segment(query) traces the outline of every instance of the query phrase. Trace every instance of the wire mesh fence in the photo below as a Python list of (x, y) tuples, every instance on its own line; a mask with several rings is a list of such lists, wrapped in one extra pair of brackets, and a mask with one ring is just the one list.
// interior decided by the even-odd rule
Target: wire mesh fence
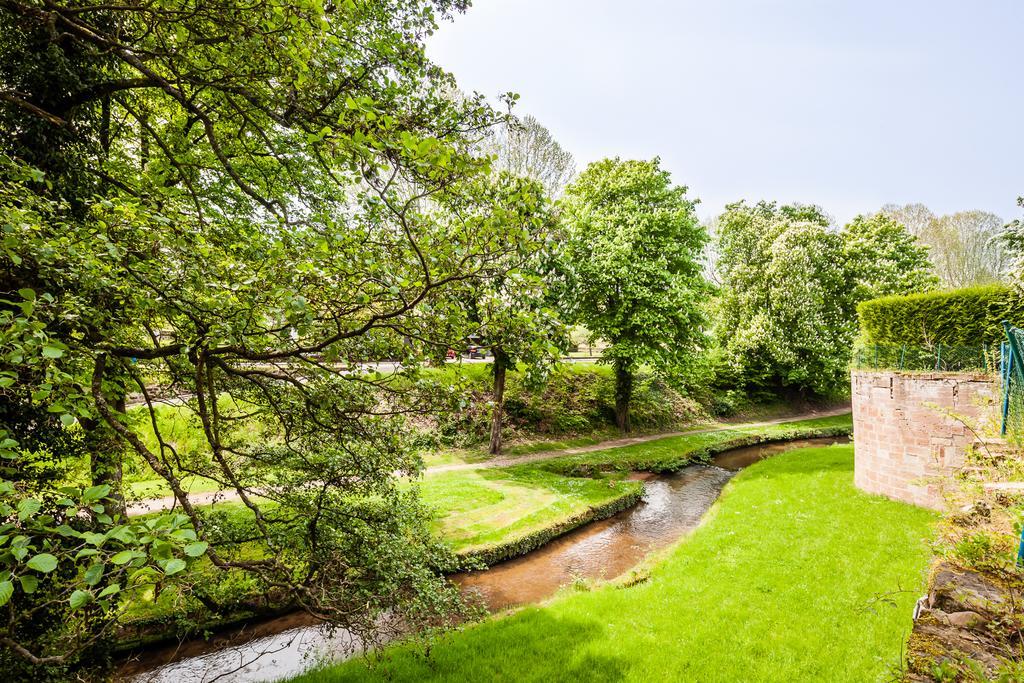
[(955, 372), (1000, 372), (1002, 354), (1001, 343), (970, 346), (962, 346), (939, 344), (923, 346), (905, 345), (868, 345), (859, 347), (855, 351), (852, 363), (855, 369)]
[(1003, 322), (1007, 340), (1002, 343), (1003, 362), (1000, 367), (1002, 398), (1002, 434), (1018, 442), (1024, 434), (1024, 359), (1021, 354), (1024, 349), (1024, 330)]

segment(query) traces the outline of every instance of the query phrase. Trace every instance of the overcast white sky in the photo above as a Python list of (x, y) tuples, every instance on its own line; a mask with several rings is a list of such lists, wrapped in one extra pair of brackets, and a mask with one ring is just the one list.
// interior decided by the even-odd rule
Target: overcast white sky
[(605, 156), (648, 158), (659, 155), (677, 183), (688, 185), (702, 216), (714, 215), (728, 201), (770, 199), (820, 204), (841, 222), (890, 202), (923, 202), (939, 214), (966, 209), (985, 209), (1008, 219), (1020, 216), (1015, 197), (1024, 193), (1024, 52), (1020, 44), (1024, 20), (1024, 0), (619, 0), (476, 0), (473, 8), (442, 28), (427, 44), (432, 58), (457, 76), (461, 89), (495, 95), (510, 90), (522, 95), (517, 112), (534, 114), (576, 158), (579, 167)]

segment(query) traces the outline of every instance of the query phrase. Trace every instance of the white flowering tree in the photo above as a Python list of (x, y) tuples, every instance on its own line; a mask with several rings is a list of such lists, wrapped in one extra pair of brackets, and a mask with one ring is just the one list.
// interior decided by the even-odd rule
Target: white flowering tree
[(699, 259), (708, 234), (696, 218), (693, 201), (686, 197), (687, 187), (673, 185), (669, 173), (661, 169), (659, 160), (637, 161), (614, 158), (592, 163), (567, 189), (563, 202), (566, 236), (561, 266), (567, 282), (562, 302), (571, 322), (584, 325), (594, 338), (609, 341), (601, 359), (614, 365), (616, 378), (616, 423), (624, 433), (630, 430), (629, 408), (632, 397), (633, 373), (644, 363), (668, 371), (684, 364), (704, 342), (702, 302), (707, 289)]
[(718, 220), (718, 275), (722, 284), (718, 305), (717, 336), (735, 370), (741, 373), (747, 386), (806, 395), (828, 396), (845, 392), (847, 367), (857, 328), (856, 303), (884, 294), (905, 293), (931, 288), (937, 282), (929, 267), (926, 252), (901, 225), (884, 216), (859, 217), (841, 230), (832, 229), (828, 216), (817, 206), (781, 206), (765, 201), (752, 206), (742, 202), (730, 205)]

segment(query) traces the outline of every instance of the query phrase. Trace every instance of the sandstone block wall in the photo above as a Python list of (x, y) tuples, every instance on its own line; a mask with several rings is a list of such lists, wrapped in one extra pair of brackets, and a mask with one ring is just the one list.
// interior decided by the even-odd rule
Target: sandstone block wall
[(976, 429), (981, 426), (991, 429), (998, 419), (999, 386), (991, 375), (962, 373), (904, 373), (896, 371), (858, 371), (851, 373), (855, 455), (855, 484), (863, 490), (918, 505), (939, 509), (943, 504), (938, 480), (949, 477), (963, 464), (965, 452), (978, 440), (964, 423), (949, 416), (950, 412), (962, 416)]

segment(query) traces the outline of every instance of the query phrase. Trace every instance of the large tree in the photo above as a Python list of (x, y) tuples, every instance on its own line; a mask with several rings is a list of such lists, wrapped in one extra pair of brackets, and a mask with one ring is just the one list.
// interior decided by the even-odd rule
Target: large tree
[[(521, 369), (533, 383), (542, 382), (567, 345), (567, 334), (551, 299), (547, 279), (557, 245), (553, 210), (546, 225), (539, 222), (534, 240), (526, 244), (528, 250), (514, 255), (502, 267), (510, 273), (475, 283), (467, 300), (472, 301), (474, 312), (481, 325), (479, 332), (493, 355), (493, 404), (488, 451), (493, 455), (501, 452), (506, 377), (509, 369)], [(495, 170), (502, 174), (526, 178), (538, 183), (549, 197), (559, 196), (576, 171), (573, 157), (535, 117), (528, 115), (521, 118), (511, 119), (492, 131), (481, 146), (484, 152), (494, 156)]]
[(842, 229), (843, 253), (856, 289), (851, 293), (855, 300), (860, 301), (887, 295), (926, 291), (937, 286), (939, 281), (934, 274), (929, 258), (929, 249), (910, 233), (906, 227), (884, 213), (879, 213), (868, 216), (858, 215)]
[(717, 305), (717, 337), (735, 371), (750, 387), (776, 392), (793, 392), (805, 395), (828, 396), (846, 391), (846, 373), (856, 330), (856, 303), (883, 294), (915, 292), (935, 285), (924, 250), (903, 226), (884, 216), (858, 217), (838, 232), (830, 227), (830, 220), (819, 207), (761, 202), (753, 206), (740, 202), (728, 206), (718, 220), (719, 275), (722, 285)]
[[(436, 623), (457, 603), (454, 591), (440, 576), (449, 558), (432, 540), (415, 494), (397, 485), (395, 472), (416, 473), (420, 462), (404, 417), (428, 406), (418, 383), (365, 371), (365, 362), (393, 356), (409, 367), (439, 356), (472, 325), (457, 295), (461, 282), (501, 276), (508, 255), (521, 252), (544, 202), (529, 185), (492, 183), (489, 163), (474, 152), (486, 130), (504, 121), (478, 97), (452, 100), (453, 80), (424, 56), (424, 37), (463, 2), (408, 0), (334, 5), (302, 0), (120, 4), (2, 0), (0, 18), (4, 63), (0, 76), (0, 171), (3, 184), (1, 389), (5, 398), (90, 431), (101, 492), (117, 507), (119, 458), (127, 451), (165, 481), (212, 566), (251, 577), (261, 592), (285, 597), (319, 617), (373, 640), (381, 628)], [(153, 388), (186, 396), (207, 441), (208, 457), (199, 463), (182, 457), (157, 428)], [(186, 474), (207, 476), (234, 493), (250, 517), (244, 532), (210, 521), (181, 484)], [(73, 639), (43, 639), (36, 651), (22, 644), (25, 611), (11, 610), (0, 640), (16, 655), (39, 663), (70, 659)], [(151, 448), (122, 408), (128, 391), (141, 393), (158, 445)], [(8, 431), (3, 453), (16, 464), (29, 456), (25, 434)], [(91, 532), (102, 533), (119, 519), (116, 511), (93, 518)], [(199, 584), (193, 590), (213, 609), (217, 602)], [(15, 591), (11, 605), (31, 604), (31, 595)], [(244, 437), (255, 428), (272, 437), (256, 441)], [(4, 556), (18, 572), (24, 558)], [(142, 567), (146, 552), (128, 561)]]
[[(1018, 218), (1008, 223), (1002, 239), (1009, 257), (1008, 274), (1009, 280), (1018, 288), (1024, 287), (1024, 219)], [(1018, 197), (1017, 204), (1024, 209), (1024, 197)]]
[(683, 364), (705, 339), (700, 303), (706, 291), (699, 258), (708, 235), (695, 216), (694, 201), (686, 197), (687, 187), (673, 185), (670, 174), (660, 167), (660, 160), (638, 161), (615, 158), (591, 163), (567, 189), (563, 203), (565, 239), (562, 261), (566, 279), (563, 302), (570, 320), (585, 326), (593, 336), (609, 342), (602, 359), (614, 365), (616, 382), (616, 424), (624, 432), (631, 430), (629, 413), (634, 372), (642, 363), (669, 370)]
[(547, 193), (553, 197), (558, 197), (575, 174), (575, 164), (572, 154), (562, 147), (547, 128), (530, 114), (519, 118), (511, 119), (493, 130), (482, 146), (485, 152), (495, 155), (497, 168), (519, 176), (531, 178), (541, 183)]
[(1006, 277), (1011, 258), (1004, 238), (1004, 221), (992, 213), (974, 210), (938, 216), (921, 204), (885, 205), (880, 212), (906, 226), (909, 232), (927, 247), (936, 274), (944, 287), (957, 288), (1000, 281)]

